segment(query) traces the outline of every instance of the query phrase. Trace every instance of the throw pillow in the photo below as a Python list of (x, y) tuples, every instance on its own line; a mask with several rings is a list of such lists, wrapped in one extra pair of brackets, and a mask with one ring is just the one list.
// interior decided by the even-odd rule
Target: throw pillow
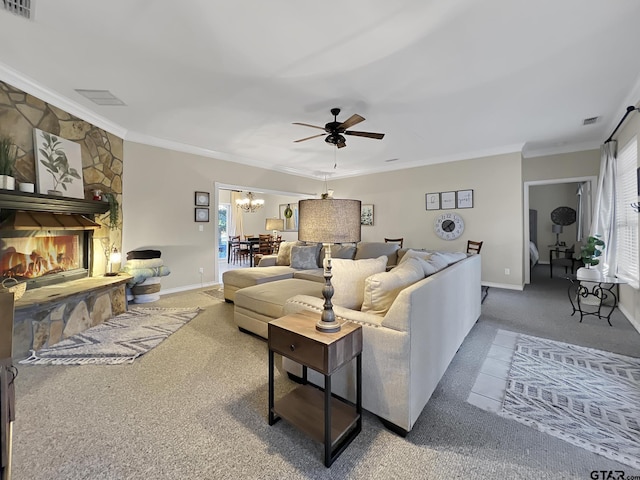
[(318, 268), (318, 260), (319, 248), (317, 245), (309, 246), (301, 246), (295, 245), (291, 247), (291, 261), (290, 265), (292, 268), (308, 270), (309, 269), (314, 269)]
[(332, 298), (332, 303), (344, 307), (356, 310), (360, 309), (362, 305), (364, 297), (364, 283), (366, 278), (376, 273), (383, 272), (386, 270), (387, 256), (379, 256), (381, 257), (370, 259), (353, 260), (347, 259), (332, 259), (332, 284), (334, 288), (334, 294)]
[(432, 254), (432, 256), (426, 261), (430, 264), (436, 269), (436, 271), (442, 270), (442, 269), (447, 267), (449, 263), (447, 259), (439, 253), (437, 252)]
[(289, 266), (291, 262), (291, 248), (296, 245), (301, 245), (298, 241), (289, 242), (285, 241), (280, 244), (278, 252), (278, 256), (276, 262), (276, 266)]
[(359, 242), (357, 246), (355, 258), (357, 260), (371, 258), (376, 258), (382, 255), (388, 256), (388, 265), (392, 266), (397, 264), (397, 252), (400, 247), (398, 243), (370, 242)]
[(440, 255), (447, 260), (448, 264), (450, 265), (466, 258), (468, 254), (461, 252), (439, 252), (439, 256)]
[[(331, 244), (331, 258), (348, 259), (354, 259), (356, 248), (355, 244)], [(325, 252), (324, 247), (322, 247), (320, 259), (320, 264), (322, 267), (322, 261), (324, 258)]]
[(377, 273), (369, 277), (365, 280), (364, 299), (361, 311), (381, 315), (385, 315), (398, 295), (403, 289), (416, 282), (424, 278), (424, 274), (421, 259), (415, 258), (405, 260), (402, 264), (394, 268), (388, 272)]
[(408, 249), (402, 256), (397, 264), (399, 265), (411, 258), (419, 258), (424, 260), (428, 260), (432, 256), (432, 252), (430, 252), (423, 250), (418, 250)]

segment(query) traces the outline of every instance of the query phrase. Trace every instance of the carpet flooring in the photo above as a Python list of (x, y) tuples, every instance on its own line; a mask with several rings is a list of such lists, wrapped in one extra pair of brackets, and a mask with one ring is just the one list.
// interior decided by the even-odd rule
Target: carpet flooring
[[(162, 296), (154, 307), (200, 307), (203, 312), (133, 364), (110, 366), (20, 366), (17, 385), (13, 480), (144, 479), (440, 479), (444, 478), (521, 479), (555, 478), (585, 480), (593, 470), (623, 470), (628, 475), (640, 475), (631, 468), (472, 405), (466, 400), (499, 328), (627, 355), (640, 357), (640, 335), (618, 311), (612, 317), (613, 328), (589, 318), (580, 324), (571, 316), (564, 281), (553, 279), (555, 283), (535, 281), (522, 292), (492, 288), (483, 305), (480, 319), (464, 341), (412, 431), (404, 439), (385, 429), (376, 417), (365, 411), (362, 432), (328, 470), (322, 463), (323, 447), (283, 421), (269, 427), (267, 420), (267, 345), (263, 340), (239, 332), (233, 321), (233, 307), (198, 290)], [(276, 396), (295, 387), (277, 363)]]

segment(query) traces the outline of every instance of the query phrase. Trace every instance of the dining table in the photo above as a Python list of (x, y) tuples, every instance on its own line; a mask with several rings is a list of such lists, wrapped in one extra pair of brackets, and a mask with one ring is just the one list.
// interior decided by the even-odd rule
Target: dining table
[(231, 242), (228, 243), (228, 254), (227, 258), (228, 264), (230, 261), (232, 248), (234, 245), (247, 246), (249, 253), (249, 266), (252, 267), (254, 266), (254, 252), (255, 250), (254, 245), (258, 245), (259, 241), (259, 237), (251, 237), (244, 240)]

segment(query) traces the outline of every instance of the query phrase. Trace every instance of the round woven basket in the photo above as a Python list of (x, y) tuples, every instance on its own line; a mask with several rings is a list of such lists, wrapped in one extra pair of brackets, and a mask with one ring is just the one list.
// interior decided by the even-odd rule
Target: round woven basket
[(1, 286), (3, 291), (8, 292), (14, 292), (14, 300), (19, 300), (24, 294), (26, 290), (27, 283), (25, 282), (19, 283), (14, 277), (8, 277), (10, 278), (5, 278), (2, 282)]

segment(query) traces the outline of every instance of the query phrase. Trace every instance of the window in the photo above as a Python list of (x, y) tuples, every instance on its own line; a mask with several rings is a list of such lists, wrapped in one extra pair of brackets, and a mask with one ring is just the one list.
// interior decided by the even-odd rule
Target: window
[(619, 152), (617, 158), (616, 187), (616, 201), (617, 269), (616, 276), (628, 281), (631, 286), (637, 289), (639, 285), (638, 222), (638, 215), (629, 204), (637, 201), (638, 192), (637, 179), (637, 137), (634, 136)]

